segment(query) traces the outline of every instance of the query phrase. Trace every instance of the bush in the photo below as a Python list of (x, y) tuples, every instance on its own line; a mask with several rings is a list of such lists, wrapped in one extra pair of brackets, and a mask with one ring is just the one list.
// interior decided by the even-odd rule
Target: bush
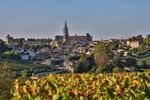
[(102, 73), (103, 72), (103, 68), (102, 67), (98, 67), (95, 72), (96, 73)]
[(109, 63), (107, 64), (106, 64), (103, 70), (103, 72), (107, 72), (108, 73), (112, 72), (112, 70), (114, 66), (113, 64)]
[(28, 76), (28, 71), (27, 70), (23, 70), (22, 72), (21, 70), (21, 77), (24, 78)]
[(123, 71), (123, 69), (119, 67), (114, 67), (113, 70), (114, 73)]
[(88, 72), (93, 73), (96, 71), (96, 66), (93, 66), (90, 70), (90, 71)]

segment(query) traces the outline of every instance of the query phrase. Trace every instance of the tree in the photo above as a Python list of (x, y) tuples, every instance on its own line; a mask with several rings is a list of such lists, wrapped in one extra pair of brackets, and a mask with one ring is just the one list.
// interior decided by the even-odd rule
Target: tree
[(144, 60), (142, 60), (142, 67), (146, 69), (147, 68), (148, 68), (147, 62)]
[(126, 58), (126, 67), (137, 67), (137, 63), (136, 59), (132, 58), (128, 58), (127, 60)]
[(135, 37), (139, 40), (142, 40), (143, 39), (142, 35), (139, 35)]
[(110, 48), (115, 50), (119, 47), (119, 43), (113, 42), (110, 44)]
[(138, 52), (142, 53), (146, 51), (147, 51), (147, 49), (144, 45), (140, 45), (139, 49), (138, 47)]
[(26, 40), (23, 38), (17, 38), (13, 41), (18, 44), (19, 48), (20, 47), (24, 44), (22, 43)]
[(150, 44), (150, 37), (146, 38), (144, 40), (145, 45), (146, 44)]
[(0, 62), (0, 100), (10, 100), (11, 95), (10, 91), (12, 87), (14, 79), (15, 74), (9, 69), (9, 67), (8, 63), (4, 62), (2, 62), (4, 63)]
[(86, 72), (86, 67), (85, 62), (83, 62), (79, 61), (77, 64), (77, 66), (75, 68), (75, 72), (80, 73)]
[(4, 41), (2, 40), (0, 40), (0, 54), (1, 54), (7, 50), (8, 50), (8, 49)]
[(122, 68), (122, 70), (125, 66), (125, 64), (120, 60), (122, 59), (116, 59), (112, 61), (112, 64), (116, 67)]
[(104, 43), (100, 42), (102, 43), (98, 43), (95, 48), (94, 54), (94, 58), (96, 63), (98, 67), (103, 67), (108, 63), (109, 59), (109, 50), (108, 45), (107, 47)]
[(2, 54), (2, 58), (7, 59), (12, 59), (17, 60), (21, 58), (20, 55), (20, 53), (13, 51), (7, 51)]
[(96, 71), (96, 66), (93, 66), (90, 70), (89, 72), (92, 73)]
[(79, 73), (86, 72), (88, 71), (87, 60), (87, 58), (85, 54), (81, 54), (81, 56), (77, 63), (76, 67), (75, 68), (75, 72)]

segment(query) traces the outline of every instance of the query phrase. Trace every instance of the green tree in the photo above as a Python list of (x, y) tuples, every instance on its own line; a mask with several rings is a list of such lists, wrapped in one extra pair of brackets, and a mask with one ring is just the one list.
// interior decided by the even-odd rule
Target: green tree
[(126, 58), (126, 67), (137, 67), (137, 63), (136, 59), (132, 58), (128, 58), (127, 60)]
[(124, 68), (125, 66), (125, 64), (120, 60), (122, 59), (116, 59), (111, 62), (113, 66), (121, 68)]
[(103, 67), (108, 63), (109, 59), (109, 55), (110, 49), (109, 51), (108, 45), (107, 47), (104, 43), (100, 42), (102, 43), (98, 43), (95, 48), (94, 55), (95, 63), (96, 63), (98, 67)]
[(110, 48), (115, 50), (119, 47), (119, 43), (113, 42), (110, 44)]
[(1, 54), (7, 50), (8, 50), (8, 49), (4, 41), (0, 39), (0, 54)]
[(14, 40), (15, 44), (16, 42), (18, 46), (20, 47), (24, 44), (22, 43), (26, 40), (23, 38), (17, 38)]
[(144, 60), (142, 60), (142, 68), (148, 68), (147, 62)]
[(146, 45), (140, 45), (139, 49), (138, 47), (138, 52), (142, 53), (148, 50), (147, 49), (145, 46)]
[(2, 58), (7, 59), (13, 59), (17, 60), (20, 59), (20, 53), (13, 51), (7, 51), (2, 54)]
[(81, 54), (81, 56), (77, 63), (76, 67), (75, 68), (75, 72), (79, 73), (86, 72), (88, 71), (87, 60), (87, 58), (85, 54)]
[(143, 40), (143, 39), (142, 35), (139, 35), (135, 37), (139, 40)]
[(144, 41), (145, 44), (150, 44), (150, 38), (145, 38)]

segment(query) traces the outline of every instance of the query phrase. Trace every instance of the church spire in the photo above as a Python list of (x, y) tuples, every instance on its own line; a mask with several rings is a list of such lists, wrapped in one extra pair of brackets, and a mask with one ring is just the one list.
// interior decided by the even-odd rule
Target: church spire
[(67, 29), (67, 22), (65, 20), (65, 26)]
[(66, 20), (65, 23), (65, 25), (63, 31), (64, 40), (67, 40), (69, 37), (68, 29)]

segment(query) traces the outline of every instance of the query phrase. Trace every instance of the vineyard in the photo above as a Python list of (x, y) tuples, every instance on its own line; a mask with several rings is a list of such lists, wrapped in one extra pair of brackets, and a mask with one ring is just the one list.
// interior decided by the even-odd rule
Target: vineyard
[(51, 74), (48, 76), (42, 77), (37, 79), (27, 80), (24, 84), (20, 84), (20, 82), (16, 79), (14, 83), (14, 89), (12, 90), (13, 96), (12, 100), (149, 100), (150, 98), (150, 73), (136, 73), (132, 72), (134, 73), (126, 73), (106, 74)]

